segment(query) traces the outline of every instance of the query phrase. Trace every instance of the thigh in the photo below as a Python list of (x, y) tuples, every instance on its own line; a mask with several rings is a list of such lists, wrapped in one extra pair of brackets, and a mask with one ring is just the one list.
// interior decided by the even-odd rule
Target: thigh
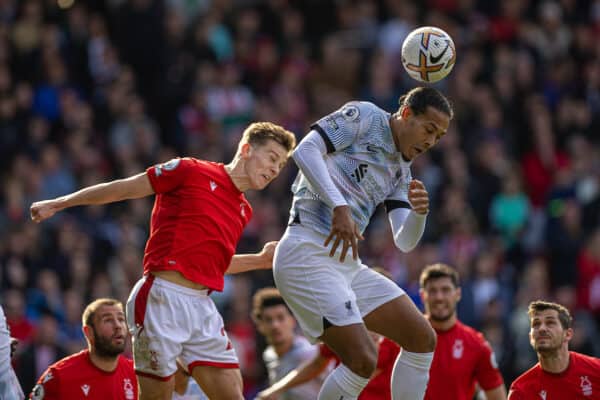
[(174, 380), (172, 377), (162, 380), (137, 374), (139, 393), (139, 400), (171, 400), (173, 395), (174, 387)]
[(191, 374), (208, 398), (212, 400), (243, 400), (243, 387), (241, 374), (239, 368), (220, 368), (211, 366), (199, 365), (192, 369)]
[(365, 325), (369, 330), (380, 334), (394, 341), (407, 351), (416, 352), (426, 352), (431, 351), (432, 343), (435, 343), (435, 333), (429, 323), (408, 296), (402, 296), (393, 299), (375, 309), (364, 317)]
[(356, 301), (356, 297), (350, 285), (352, 276), (356, 274), (360, 268), (359, 264), (342, 263), (328, 256), (327, 249), (323, 247), (321, 243), (296, 235), (290, 235), (286, 234), (279, 243), (274, 258), (274, 279), (277, 287), (296, 318), (306, 337), (313, 342), (322, 335), (326, 324), (340, 326), (363, 323)]
[(137, 373), (152, 378), (163, 380), (172, 376), (176, 370), (176, 358), (181, 352), (181, 343), (188, 333), (186, 325), (181, 323), (177, 310), (179, 306), (177, 299), (165, 289), (154, 283), (154, 277), (149, 275), (138, 282), (133, 289), (126, 306), (126, 315), (129, 329), (132, 339), (134, 365)]
[(196, 366), (214, 366), (229, 369), (235, 369), (239, 368), (239, 362), (234, 348), (225, 330), (223, 320), (214, 303), (210, 297), (200, 298), (194, 300), (194, 314), (190, 313), (190, 321), (193, 333), (187, 340), (182, 343), (182, 351), (179, 359), (189, 372)]
[(405, 292), (394, 282), (383, 275), (368, 267), (363, 265), (360, 271), (355, 277), (351, 283), (351, 287), (357, 298), (357, 304), (361, 314), (363, 317), (369, 314), (374, 310), (398, 297), (405, 295)]

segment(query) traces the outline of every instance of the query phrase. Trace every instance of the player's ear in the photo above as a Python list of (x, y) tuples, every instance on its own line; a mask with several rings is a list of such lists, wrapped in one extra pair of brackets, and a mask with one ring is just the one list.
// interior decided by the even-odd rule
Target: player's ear
[(409, 117), (412, 113), (412, 111), (409, 106), (404, 105), (404, 106), (401, 107), (400, 112), (401, 115), (403, 119), (405, 119)]
[(572, 338), (573, 336), (573, 330), (572, 328), (568, 328), (565, 333), (565, 338), (568, 343)]
[(419, 293), (421, 300), (422, 303), (425, 304), (425, 291), (422, 287), (420, 290), (419, 288)]
[(91, 343), (93, 336), (92, 328), (90, 326), (86, 325), (84, 325), (83, 327), (82, 325), (82, 330), (88, 342)]
[(251, 145), (249, 143), (245, 143), (241, 146), (240, 151), (240, 156), (243, 158), (247, 157), (249, 154), (251, 149)]

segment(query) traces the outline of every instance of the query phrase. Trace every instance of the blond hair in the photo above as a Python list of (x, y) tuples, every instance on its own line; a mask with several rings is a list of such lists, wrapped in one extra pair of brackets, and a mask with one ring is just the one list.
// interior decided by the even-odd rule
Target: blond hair
[(296, 145), (296, 139), (293, 133), (278, 125), (270, 122), (256, 122), (249, 125), (244, 131), (238, 146), (238, 154), (239, 154), (243, 145), (247, 143), (254, 146), (261, 146), (265, 144), (267, 140), (272, 140), (278, 143), (284, 147), (289, 155), (292, 152)]

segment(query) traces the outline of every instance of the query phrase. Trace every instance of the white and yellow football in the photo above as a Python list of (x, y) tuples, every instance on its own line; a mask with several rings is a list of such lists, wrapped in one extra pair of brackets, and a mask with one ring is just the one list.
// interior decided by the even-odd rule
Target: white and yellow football
[(403, 43), (402, 50), (402, 63), (409, 76), (419, 81), (431, 83), (436, 82), (446, 77), (452, 69), (456, 60), (456, 52), (454, 43), (451, 37), (443, 30), (435, 27), (426, 26), (415, 29), (407, 36)]

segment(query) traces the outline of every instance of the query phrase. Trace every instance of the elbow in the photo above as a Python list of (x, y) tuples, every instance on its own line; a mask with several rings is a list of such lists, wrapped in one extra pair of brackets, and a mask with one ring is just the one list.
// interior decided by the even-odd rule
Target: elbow
[(405, 253), (407, 253), (411, 251), (417, 246), (418, 242), (419, 241), (410, 241), (404, 240), (400, 237), (396, 237), (394, 241), (397, 248), (401, 251)]
[(416, 243), (412, 243), (408, 244), (404, 243), (396, 243), (396, 247), (400, 250), (405, 253), (407, 253), (411, 251), (416, 247)]

